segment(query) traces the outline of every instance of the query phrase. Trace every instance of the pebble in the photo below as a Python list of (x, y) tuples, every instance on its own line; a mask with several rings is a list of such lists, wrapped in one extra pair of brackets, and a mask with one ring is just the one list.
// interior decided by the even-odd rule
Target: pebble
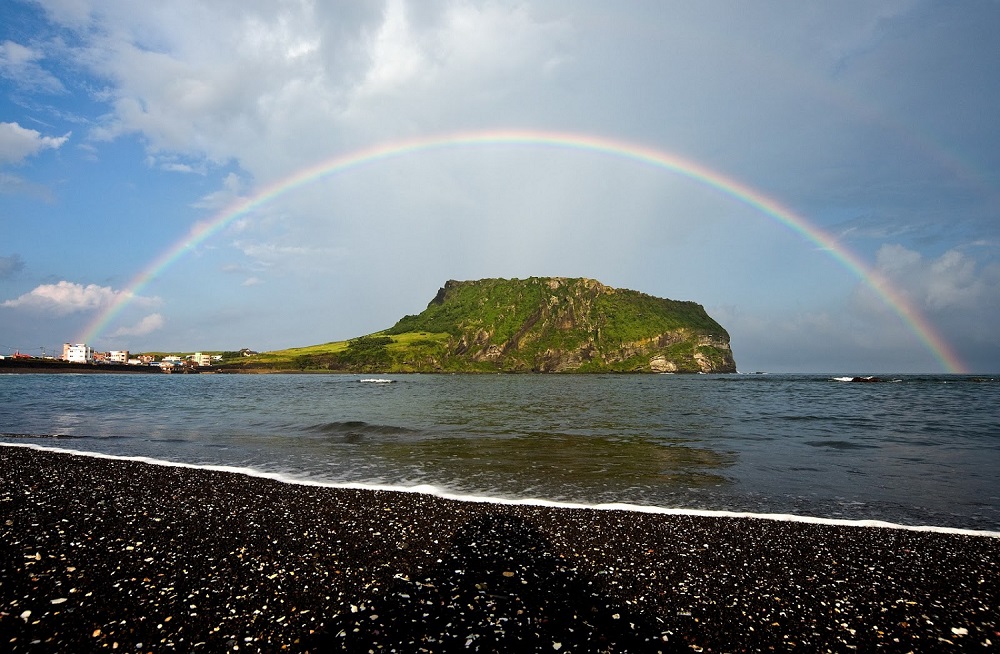
[(409, 493), (299, 486), (235, 474), (0, 447), (0, 543), (0, 623), (5, 651), (221, 651), (453, 651), (600, 651), (617, 652), (773, 650), (824, 651), (922, 651), (947, 644), (991, 646), (998, 632), (1000, 547), (997, 538), (873, 528), (802, 524), (747, 518), (718, 518), (459, 502)]

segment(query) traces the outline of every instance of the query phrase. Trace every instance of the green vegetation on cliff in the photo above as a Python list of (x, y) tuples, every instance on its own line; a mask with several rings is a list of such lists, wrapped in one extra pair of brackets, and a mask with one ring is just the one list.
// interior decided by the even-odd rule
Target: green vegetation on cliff
[(490, 279), (462, 282), (449, 280), (421, 314), (405, 316), (389, 329), (352, 340), (262, 354), (231, 367), (249, 370), (314, 370), (360, 372), (736, 372), (727, 332), (696, 303), (661, 299), (638, 292), (611, 288), (590, 279), (532, 278), (525, 280)]

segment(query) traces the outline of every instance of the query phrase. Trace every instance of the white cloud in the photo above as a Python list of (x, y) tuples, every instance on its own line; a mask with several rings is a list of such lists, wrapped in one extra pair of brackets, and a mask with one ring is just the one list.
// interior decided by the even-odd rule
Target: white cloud
[(255, 261), (257, 265), (268, 266), (280, 262), (285, 262), (316, 257), (329, 258), (344, 257), (348, 250), (342, 247), (311, 247), (303, 245), (283, 245), (271, 243), (254, 243), (241, 241), (233, 244), (249, 258)]
[(400, 0), (389, 0), (386, 6), (383, 23), (370, 40), (368, 47), (371, 64), (363, 82), (358, 90), (363, 95), (386, 92), (419, 76), (427, 64), (425, 55), (409, 23), (406, 4)]
[(366, 63), (344, 89), (348, 101), (342, 115), (342, 125), (366, 133), (393, 133), (447, 129), (467, 124), (472, 117), (476, 124), (505, 124), (529, 113), (537, 119), (561, 101), (558, 85), (551, 84), (561, 62), (573, 59), (565, 48), (571, 30), (568, 20), (538, 17), (525, 5), (461, 2), (427, 6), (399, 1), (389, 1), (377, 29), (366, 32), (361, 44)]
[(231, 206), (238, 200), (243, 199), (242, 195), (245, 185), (241, 177), (233, 172), (227, 174), (223, 181), (222, 188), (206, 195), (192, 205), (193, 207), (215, 211)]
[(904, 293), (922, 309), (933, 312), (977, 309), (990, 302), (995, 302), (1000, 294), (996, 286), (995, 272), (993, 267), (980, 268), (978, 262), (957, 249), (948, 250), (935, 259), (928, 260), (924, 255), (897, 244), (882, 246), (877, 253), (876, 262), (877, 271), (889, 279), (896, 288)]
[(328, 35), (317, 32), (319, 23), (330, 25), (331, 21), (318, 21), (309, 4), (239, 3), (203, 3), (182, 1), (165, 6), (101, 5), (101, 29), (86, 30), (80, 57), (96, 75), (111, 82), (108, 99), (114, 110), (92, 136), (104, 140), (131, 133), (141, 133), (151, 153), (173, 152), (221, 163), (256, 151), (265, 159), (283, 151), (276, 142), (307, 137), (306, 132), (327, 122), (335, 101), (335, 80), (345, 67), (340, 53), (353, 46), (336, 17)]
[(17, 85), (26, 90), (59, 93), (65, 90), (61, 82), (53, 75), (44, 69), (38, 62), (44, 58), (44, 53), (40, 50), (22, 45), (8, 40), (0, 44), (0, 75), (13, 80)]
[(43, 136), (37, 131), (24, 128), (16, 123), (0, 122), (0, 164), (19, 163), (24, 159), (46, 149), (58, 149), (69, 139), (70, 133), (60, 137)]
[(44, 8), (49, 17), (55, 21), (69, 27), (83, 27), (91, 23), (93, 11), (91, 0), (50, 0), (45, 3)]
[(154, 313), (144, 317), (137, 323), (130, 327), (122, 327), (110, 334), (107, 338), (117, 338), (127, 336), (145, 336), (164, 327), (165, 321), (162, 315), (158, 313)]
[(164, 163), (160, 165), (162, 169), (170, 172), (189, 173), (200, 173), (201, 171), (197, 170), (189, 164), (175, 163)]
[[(15, 299), (4, 301), (2, 307), (24, 309), (57, 316), (103, 308), (107, 307), (128, 295), (126, 292), (94, 284), (84, 285), (67, 281), (61, 281), (55, 284), (42, 284)], [(159, 300), (155, 298), (134, 297), (132, 301), (144, 305), (156, 304)]]
[(163, 156), (151, 156), (147, 157), (147, 165), (169, 172), (173, 172), (187, 174), (205, 175), (208, 171), (207, 167), (202, 160), (194, 163), (181, 160), (177, 157), (169, 155)]
[[(262, 182), (351, 146), (391, 135), (451, 128), (456, 118), (465, 121), (474, 102), (480, 120), (505, 122), (511, 115), (497, 100), (552, 73), (554, 62), (564, 60), (559, 37), (567, 30), (563, 22), (536, 17), (528, 6), (470, 2), (411, 3), (394, 0), (381, 4), (234, 2), (206, 3), (182, 0), (163, 5), (80, 1), (68, 6), (47, 7), (50, 17), (75, 31), (79, 44), (65, 47), (74, 62), (107, 84), (97, 97), (111, 108), (89, 135), (99, 141), (138, 133), (157, 162), (167, 153), (223, 164), (234, 161)], [(195, 161), (179, 162), (196, 169)]]

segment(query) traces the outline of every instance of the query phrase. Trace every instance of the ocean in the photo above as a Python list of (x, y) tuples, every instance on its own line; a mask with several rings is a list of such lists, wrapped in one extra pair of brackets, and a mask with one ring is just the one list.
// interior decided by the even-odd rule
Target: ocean
[(881, 375), (882, 383), (852, 383), (835, 374), (753, 375), (152, 375), (0, 374), (0, 443), (23, 444), (125, 457), (143, 457), (197, 466), (227, 466), (314, 482), (411, 488), (447, 494), (504, 499), (528, 499), (589, 505), (624, 503), (652, 507), (776, 514), (1000, 531), (1000, 378), (951, 375)]

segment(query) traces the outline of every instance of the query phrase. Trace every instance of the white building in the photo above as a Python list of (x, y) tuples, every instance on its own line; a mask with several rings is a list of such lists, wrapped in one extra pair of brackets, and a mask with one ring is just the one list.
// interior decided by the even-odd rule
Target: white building
[(206, 367), (211, 365), (212, 359), (211, 355), (207, 354), (204, 354), (200, 352), (197, 352), (192, 355), (192, 359), (195, 364), (201, 367)]
[(77, 344), (71, 345), (67, 343), (64, 346), (64, 359), (69, 362), (88, 363), (93, 363), (94, 359), (94, 353), (93, 349), (85, 344)]
[(124, 365), (129, 363), (129, 351), (110, 351), (109, 353), (108, 362), (114, 364), (120, 364)]

